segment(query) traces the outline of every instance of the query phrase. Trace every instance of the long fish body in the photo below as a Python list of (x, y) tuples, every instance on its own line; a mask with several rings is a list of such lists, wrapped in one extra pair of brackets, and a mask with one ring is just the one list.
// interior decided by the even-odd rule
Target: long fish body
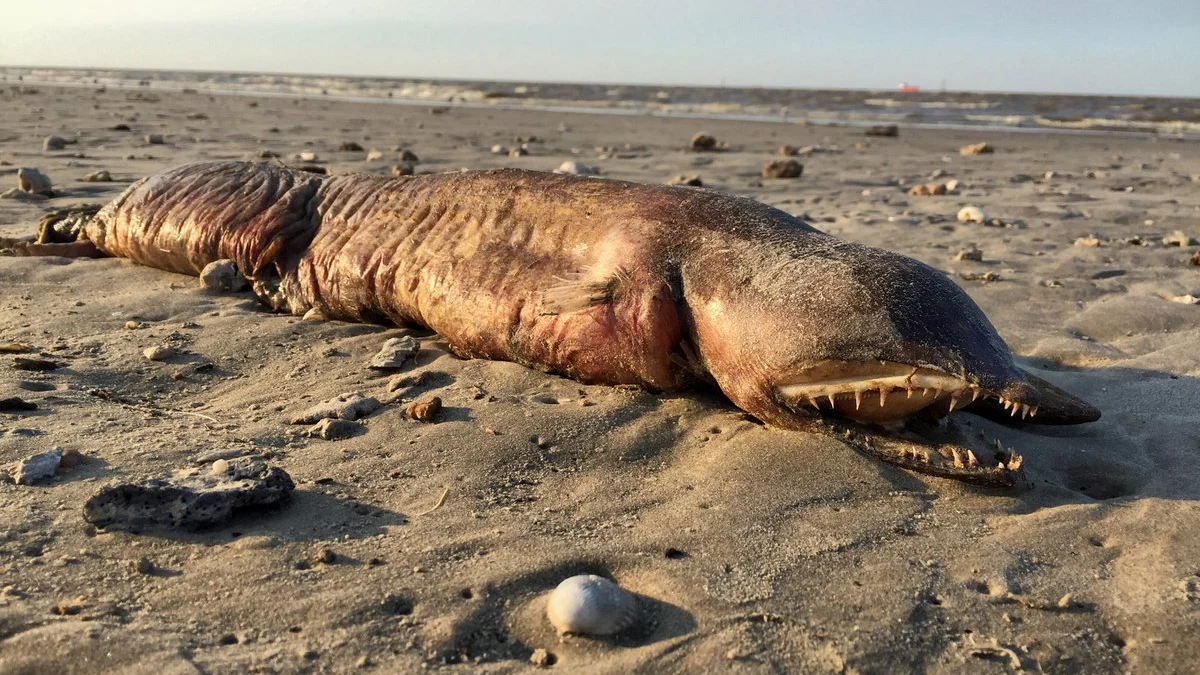
[(773, 207), (717, 192), (516, 170), (451, 173), (392, 179), (356, 174), (326, 177), (269, 164), (218, 162), (185, 165), (141, 180), (99, 211), (85, 226), (86, 238), (102, 253), (193, 276), (213, 261), (231, 258), (265, 304), (299, 315), (315, 308), (331, 319), (425, 326), (439, 333), (460, 356), (512, 361), (589, 383), (636, 384), (654, 391), (676, 390), (700, 381), (712, 381), (734, 404), (773, 427), (797, 430), (836, 430), (847, 438), (873, 438), (854, 447), (909, 469), (986, 484), (1011, 484), (1021, 465), (1016, 455), (986, 461), (956, 446), (914, 445), (903, 427), (908, 420), (937, 418), (960, 406), (1012, 421), (1079, 423), (1099, 418), (1093, 407), (1018, 368), (1007, 346), (969, 296), (943, 274), (911, 258), (834, 238)]

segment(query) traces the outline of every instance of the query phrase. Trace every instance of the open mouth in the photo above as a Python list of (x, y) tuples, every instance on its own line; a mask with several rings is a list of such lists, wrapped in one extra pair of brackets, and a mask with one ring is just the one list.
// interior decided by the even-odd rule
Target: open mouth
[(893, 362), (867, 362), (863, 363), (826, 361), (792, 374), (776, 385), (780, 397), (792, 407), (807, 406), (861, 423), (885, 425), (902, 421), (920, 411), (928, 409), (932, 413), (946, 414), (982, 398), (995, 399), (1011, 416), (1023, 418), (1037, 416), (1037, 406), (1008, 399), (954, 375), (932, 368)]

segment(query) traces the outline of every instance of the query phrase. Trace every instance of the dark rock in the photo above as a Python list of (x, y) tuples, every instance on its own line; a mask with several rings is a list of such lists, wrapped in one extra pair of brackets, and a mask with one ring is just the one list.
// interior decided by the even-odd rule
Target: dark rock
[(84, 504), (84, 517), (88, 522), (101, 527), (151, 525), (162, 525), (181, 528), (193, 528), (216, 524), (229, 519), (236, 509), (277, 504), (288, 498), (295, 486), (289, 475), (279, 467), (270, 467), (264, 462), (247, 457), (222, 461), (221, 471), (194, 468), (177, 471), (171, 477), (136, 483), (124, 483), (103, 488)]

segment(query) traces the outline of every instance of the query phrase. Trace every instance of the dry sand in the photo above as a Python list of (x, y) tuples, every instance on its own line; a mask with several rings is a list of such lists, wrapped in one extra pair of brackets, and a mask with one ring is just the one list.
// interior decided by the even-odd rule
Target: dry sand
[[(568, 381), (507, 363), (458, 360), (428, 332), (411, 375), (427, 374), (412, 394), (438, 393), (448, 406), (440, 424), (409, 422), (397, 401), (366, 419), (367, 434), (336, 442), (305, 438), (288, 416), (343, 391), (386, 394), (388, 378), (364, 367), (383, 341), (404, 330), (266, 314), (248, 295), (206, 295), (192, 279), (113, 260), (0, 258), (0, 342), (26, 342), (67, 367), (45, 374), (17, 371), (0, 355), (0, 398), (17, 395), (40, 404), (31, 414), (0, 414), (0, 463), (58, 446), (83, 452), (89, 459), (42, 486), (0, 485), (0, 670), (6, 673), (413, 672), (428, 668), (497, 672), (532, 670), (532, 650), (547, 649), (561, 671), (580, 672), (1181, 672), (1200, 660), (1200, 308), (1168, 299), (1200, 292), (1200, 268), (1188, 263), (1197, 249), (1162, 246), (1161, 237), (1177, 229), (1200, 237), (1200, 144), (1138, 136), (902, 130), (899, 138), (865, 138), (860, 129), (592, 115), (426, 108), (307, 100), (45, 88), (0, 96), (0, 188), (15, 187), (17, 166), (39, 166), (64, 194), (44, 203), (0, 200), (0, 236), (26, 235), (49, 207), (108, 200), (137, 178), (186, 161), (314, 152), (335, 171), (388, 172), (402, 145), (420, 155), (419, 171), (513, 166), (548, 170), (575, 158), (613, 177), (654, 183), (697, 172), (707, 185), (774, 204), (840, 236), (902, 252), (950, 272), (981, 305), (1027, 367), (1101, 407), (1102, 421), (1078, 428), (1011, 429), (971, 417), (971, 426), (1025, 455), (1028, 487), (994, 492), (914, 474), (861, 457), (831, 438), (764, 429), (712, 391), (664, 396)], [(96, 531), (81, 519), (81, 504), (105, 483), (156, 476), (222, 449), (255, 451), (288, 471), (299, 485), (289, 505), (198, 533)], [(612, 640), (558, 639), (543, 616), (544, 594), (566, 575), (586, 571), (608, 574), (642, 597), (643, 620)], [(781, 144), (820, 146), (798, 180), (762, 180), (757, 173)], [(938, 169), (961, 182), (960, 194), (919, 198), (904, 191)], [(702, 129), (731, 144), (725, 153), (687, 153), (688, 139)], [(979, 206), (1008, 227), (957, 223), (963, 205)], [(538, 136), (526, 157), (493, 155), (490, 146)], [(148, 362), (142, 350), (164, 343), (183, 350), (169, 362)], [(345, 140), (383, 151), (380, 161), (337, 149)], [(961, 144), (992, 142), (996, 154), (962, 157)], [(79, 141), (61, 151), (41, 150), (50, 133)], [(78, 182), (97, 168), (112, 172), (113, 183)], [(972, 243), (983, 251), (982, 262), (953, 260)], [(1101, 247), (1072, 245), (1093, 232)]]

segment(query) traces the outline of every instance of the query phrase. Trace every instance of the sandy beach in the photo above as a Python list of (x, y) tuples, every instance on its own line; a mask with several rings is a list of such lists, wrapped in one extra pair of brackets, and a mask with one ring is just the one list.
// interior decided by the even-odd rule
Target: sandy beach
[[(85, 459), (41, 485), (0, 484), (0, 671), (7, 673), (458, 672), (683, 672), (1174, 673), (1200, 662), (1200, 259), (1200, 145), (1200, 140), (1143, 135), (900, 129), (898, 137), (868, 137), (857, 127), (336, 102), (316, 99), (11, 85), (0, 92), (0, 192), (16, 187), (18, 167), (36, 167), (51, 178), (58, 196), (44, 200), (0, 199), (0, 238), (33, 234), (39, 217), (55, 208), (108, 201), (142, 176), (198, 159), (262, 159), (388, 176), (408, 149), (418, 173), (506, 167), (549, 170), (574, 159), (610, 178), (656, 183), (694, 174), (709, 188), (761, 200), (841, 237), (910, 255), (950, 274), (984, 310), (1024, 367), (1100, 407), (1103, 419), (1081, 427), (1012, 428), (967, 415), (971, 429), (1024, 455), (1027, 483), (1014, 490), (990, 490), (907, 472), (860, 455), (831, 437), (766, 429), (712, 390), (660, 396), (629, 388), (589, 386), (508, 363), (458, 359), (428, 330), (316, 321), (269, 313), (249, 294), (212, 294), (189, 278), (117, 260), (0, 257), (0, 343), (22, 343), (64, 367), (44, 373), (14, 369), (12, 354), (0, 354), (0, 396), (35, 402), (37, 410), (0, 413), (0, 466), (60, 446)], [(82, 504), (106, 484), (157, 477), (221, 453), (261, 455), (297, 482), (291, 501), (202, 531), (104, 531), (84, 522)], [(588, 572), (609, 576), (639, 596), (640, 619), (612, 639), (559, 638), (545, 618), (545, 594), (565, 577)], [(363, 421), (367, 432), (342, 440), (310, 439), (290, 417), (337, 394), (357, 391), (389, 402)], [(386, 339), (404, 334), (420, 340), (409, 387), (389, 392), (390, 378), (365, 366)], [(802, 177), (767, 180), (759, 172), (785, 144), (801, 149)], [(434, 425), (407, 419), (404, 404), (433, 393), (447, 406)], [(692, 152), (688, 141), (702, 130), (726, 145), (720, 152)], [(957, 180), (950, 195), (910, 196), (911, 186)], [(987, 212), (987, 225), (956, 220), (964, 205)], [(991, 154), (960, 156), (959, 147), (983, 141)], [(177, 355), (151, 362), (144, 351), (170, 345)], [(43, 149), (51, 134), (69, 141), (61, 150)], [(81, 181), (103, 169), (112, 182)]]

